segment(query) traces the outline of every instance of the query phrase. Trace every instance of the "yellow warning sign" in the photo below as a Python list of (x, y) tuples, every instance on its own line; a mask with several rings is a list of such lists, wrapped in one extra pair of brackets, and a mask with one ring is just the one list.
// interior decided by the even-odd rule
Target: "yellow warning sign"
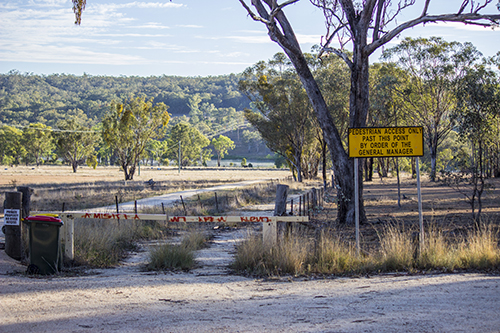
[(423, 127), (394, 127), (380, 128), (372, 127), (370, 128), (350, 128), (348, 137), (349, 157), (398, 157), (423, 156), (424, 152), (423, 148), (424, 144), (423, 139)]

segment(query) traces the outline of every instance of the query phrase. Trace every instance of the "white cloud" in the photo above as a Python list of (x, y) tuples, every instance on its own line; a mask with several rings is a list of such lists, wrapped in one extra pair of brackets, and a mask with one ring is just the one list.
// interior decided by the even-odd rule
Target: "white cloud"
[(110, 11), (114, 11), (119, 9), (128, 8), (144, 8), (148, 9), (155, 8), (179, 8), (185, 6), (182, 4), (170, 2), (139, 2), (136, 1), (132, 2), (120, 4), (113, 3), (101, 4), (93, 5), (101, 10)]
[(187, 28), (203, 28), (203, 26), (199, 25), (176, 25), (176, 27)]
[(60, 7), (68, 5), (68, 1), (66, 0), (30, 0), (29, 3), (29, 4), (46, 8), (50, 6), (53, 7)]
[(310, 35), (300, 34), (296, 34), (298, 42), (301, 43), (320, 44), (321, 40), (321, 35)]
[(149, 22), (147, 23), (142, 25), (138, 25), (131, 28), (148, 29), (170, 29), (170, 27), (157, 22)]
[(267, 35), (264, 35), (260, 36), (197, 36), (195, 37), (200, 39), (215, 40), (222, 40), (227, 39), (243, 43), (269, 43), (270, 41), (269, 37)]
[[(80, 47), (71, 46), (67, 47), (49, 46), (34, 45), (29, 47), (17, 46), (14, 53), (2, 47), (0, 53), (0, 57), (3, 61), (22, 62), (54, 63), (77, 64), (120, 65), (141, 64), (147, 62), (141, 57), (128, 55), (120, 53), (118, 54), (103, 52), (102, 53), (93, 51)], [(36, 53), (36, 58), (32, 57)]]
[(108, 34), (104, 33), (102, 34), (97, 34), (94, 36), (99, 37), (103, 37), (101, 36), (110, 37), (119, 37), (117, 38), (126, 37), (137, 37), (141, 38), (150, 37), (167, 37), (172, 35), (162, 34), (150, 34), (130, 33), (110, 33)]

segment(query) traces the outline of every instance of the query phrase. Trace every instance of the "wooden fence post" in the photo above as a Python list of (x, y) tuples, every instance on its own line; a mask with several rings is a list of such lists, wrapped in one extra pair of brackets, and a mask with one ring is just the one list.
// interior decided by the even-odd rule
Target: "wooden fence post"
[(7, 216), (4, 216), (5, 228), (4, 227), (5, 239), (5, 253), (15, 260), (21, 260), (22, 256), (21, 225), (20, 227), (21, 222), (22, 198), (22, 192), (5, 192), (4, 210), (11, 209), (12, 215), (13, 216), (17, 214), (18, 215), (17, 224), (10, 225), (7, 220)]
[[(30, 215), (31, 197), (33, 191), (30, 187), (22, 186), (18, 186), (17, 191), (22, 193), (21, 218), (24, 219)], [(28, 231), (26, 227), (23, 223), (20, 223), (21, 241), (21, 261), (26, 261), (26, 253), (25, 244), (24, 240), (28, 240)]]
[(289, 187), (288, 185), (278, 184), (276, 190), (276, 196), (275, 203), (274, 216), (282, 216), (286, 214), (286, 207), (288, 192)]
[(182, 203), (184, 214), (185, 215), (187, 215), (187, 213), (184, 201), (182, 195), (180, 197)]
[(65, 244), (65, 250), (64, 248), (65, 255), (65, 259), (70, 260), (74, 260), (74, 219), (70, 216), (66, 217), (64, 222), (65, 228), (64, 236)]
[(217, 214), (219, 211), (218, 203), (217, 194), (218, 193), (214, 192), (215, 199), (216, 209)]

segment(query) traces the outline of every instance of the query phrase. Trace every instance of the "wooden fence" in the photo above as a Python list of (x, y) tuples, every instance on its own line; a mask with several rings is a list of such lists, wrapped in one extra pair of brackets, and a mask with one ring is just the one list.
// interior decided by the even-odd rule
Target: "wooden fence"
[(81, 219), (125, 220), (144, 221), (150, 221), (179, 222), (193, 223), (208, 222), (231, 223), (260, 222), (263, 226), (263, 241), (268, 246), (273, 246), (277, 241), (278, 230), (277, 229), (277, 222), (309, 222), (308, 216), (271, 216), (267, 217), (259, 216), (171, 216), (160, 214), (115, 213), (85, 212), (33, 212), (33, 215), (57, 215), (64, 223), (61, 232), (62, 241), (65, 245), (65, 257), (70, 260), (74, 260), (74, 219)]

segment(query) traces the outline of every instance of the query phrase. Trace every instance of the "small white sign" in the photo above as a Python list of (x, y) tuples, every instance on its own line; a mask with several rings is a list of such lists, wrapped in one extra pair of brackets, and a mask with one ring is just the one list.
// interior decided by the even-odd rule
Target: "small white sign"
[(20, 225), (20, 210), (18, 209), (4, 209), (4, 224), (6, 225), (15, 226)]

